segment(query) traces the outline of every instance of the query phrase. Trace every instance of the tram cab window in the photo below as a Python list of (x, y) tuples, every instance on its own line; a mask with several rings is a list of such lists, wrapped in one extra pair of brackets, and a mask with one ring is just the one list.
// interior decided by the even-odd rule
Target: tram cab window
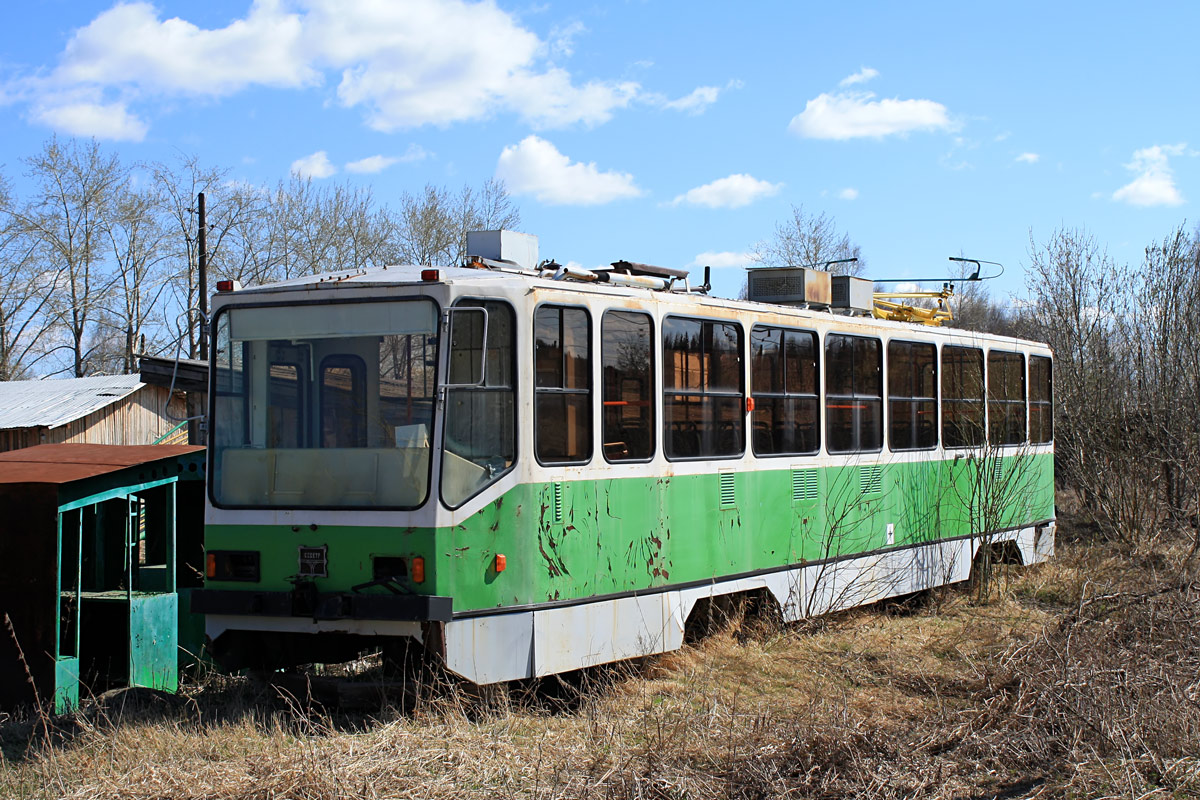
[(392, 300), (225, 308), (215, 317), (215, 379), (210, 446), (213, 503), (221, 507), (413, 509), (426, 502), (432, 459), (428, 432), (433, 429), (438, 319), (437, 305), (427, 299), (397, 298)]
[(931, 343), (889, 341), (887, 350), (888, 372), (889, 448), (894, 451), (928, 449), (936, 447), (938, 439), (937, 406), (937, 368), (936, 347)]
[(649, 315), (635, 312), (610, 310), (603, 315), (601, 329), (603, 452), (609, 462), (644, 461), (653, 457), (655, 416), (654, 409), (652, 322)]
[(819, 451), (820, 444), (817, 336), (814, 332), (756, 325), (751, 332), (751, 384), (754, 409), (751, 415), (751, 437), (753, 452), (758, 456), (813, 454)]
[(536, 308), (534, 316), (535, 416), (535, 452), (540, 463), (547, 464), (584, 463), (591, 459), (592, 447), (590, 317), (584, 308), (544, 305)]
[(882, 345), (879, 339), (839, 334), (831, 334), (826, 337), (826, 406), (827, 448), (830, 453), (873, 452), (882, 449)]
[(984, 363), (982, 349), (948, 345), (942, 348), (941, 366), (942, 370), (941, 386), (942, 390), (942, 429), (943, 447), (954, 448), (980, 446), (985, 442), (984, 409)]
[(1029, 424), (1030, 442), (1037, 444), (1050, 443), (1053, 439), (1052, 384), (1052, 362), (1050, 358), (1042, 356), (1029, 356), (1029, 407), (1030, 417)]
[(742, 366), (743, 330), (737, 323), (669, 316), (663, 323), (663, 413), (664, 453), (672, 459), (737, 457), (744, 452), (744, 386)]
[[(457, 508), (511, 469), (516, 459), (515, 385), (516, 381), (514, 313), (509, 305), (500, 301), (463, 299), (456, 306), (485, 309), (487, 313), (486, 328), (486, 364), (484, 380), (480, 386), (460, 386), (447, 389), (443, 460), (441, 479), (441, 497), (448, 507)], [(483, 345), (483, 315), (462, 315), (461, 328), (457, 327), (452, 348), (476, 355)], [(452, 350), (449, 356), (451, 362), (464, 361)], [(454, 324), (459, 327), (460, 321), (456, 315)]]
[(1011, 445), (1024, 443), (1026, 436), (1025, 380), (1024, 355), (1014, 352), (988, 351), (988, 439), (994, 444)]

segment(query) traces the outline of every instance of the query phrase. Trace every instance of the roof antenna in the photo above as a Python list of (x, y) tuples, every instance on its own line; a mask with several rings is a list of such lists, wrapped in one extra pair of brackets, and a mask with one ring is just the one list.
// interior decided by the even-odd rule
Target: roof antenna
[[(959, 279), (962, 281), (978, 281), (997, 278), (1001, 276), (1004, 272), (1004, 268), (1001, 263), (962, 257), (948, 257), (950, 261), (970, 264), (974, 264), (975, 270), (971, 276)], [(998, 266), (1001, 270), (995, 275), (980, 276), (982, 263), (983, 264)]]

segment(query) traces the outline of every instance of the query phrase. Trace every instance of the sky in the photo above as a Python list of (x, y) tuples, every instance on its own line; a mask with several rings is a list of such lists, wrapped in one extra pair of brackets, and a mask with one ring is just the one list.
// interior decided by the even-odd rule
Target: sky
[(1194, 227), (1200, 191), (1200, 2), (833, 3), (471, 2), (460, 0), (211, 0), (205, 3), (42, 0), (5, 4), (0, 27), (0, 170), (20, 188), (23, 163), (52, 135), (94, 137), (130, 163), (196, 155), (203, 165), (228, 167), (234, 180), (271, 185), (292, 173), (373, 188), (376, 199), (391, 204), (428, 184), (456, 188), (502, 178), (520, 209), (523, 231), (539, 235), (541, 257), (589, 267), (625, 260), (714, 272), (714, 294), (737, 295), (751, 250), (799, 205), (809, 214), (826, 214), (863, 250), (869, 278), (892, 279), (944, 276), (951, 255), (1001, 262), (1005, 273), (989, 285), (995, 297), (1024, 295), (1031, 240), (1044, 243), (1058, 227), (1089, 229), (1118, 262), (1140, 264), (1144, 248), (1184, 222)]

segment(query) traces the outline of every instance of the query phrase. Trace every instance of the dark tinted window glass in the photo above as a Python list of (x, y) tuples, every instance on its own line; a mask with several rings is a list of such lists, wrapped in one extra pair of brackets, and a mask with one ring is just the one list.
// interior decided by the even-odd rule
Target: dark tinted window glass
[(654, 452), (654, 431), (652, 323), (648, 314), (609, 310), (602, 318), (601, 349), (603, 376), (603, 445), (605, 458), (611, 461), (634, 461), (650, 459)]
[(816, 392), (818, 363), (817, 336), (812, 332), (755, 325), (751, 333), (751, 375), (754, 403), (752, 415), (752, 448), (757, 455), (808, 454), (818, 452), (820, 444), (819, 421), (819, 399)]
[(663, 323), (664, 449), (667, 456), (673, 458), (727, 457), (739, 455), (744, 451), (744, 398), (741, 366), (742, 328), (734, 323), (671, 317)]
[(989, 351), (988, 356), (988, 396), (989, 440), (997, 444), (1010, 445), (1024, 443), (1026, 434), (1025, 385), (1025, 371), (1024, 356), (1020, 353), (997, 351)]
[(949, 448), (981, 445), (984, 441), (983, 353), (981, 349), (956, 346), (945, 346), (942, 350), (942, 426), (943, 446)]
[(592, 450), (590, 332), (590, 319), (585, 309), (556, 306), (541, 306), (534, 313), (535, 378), (535, 437), (537, 458), (544, 463), (576, 463), (588, 461)]
[(1029, 363), (1030, 380), (1029, 385), (1030, 439), (1031, 443), (1047, 443), (1053, 440), (1052, 385), (1052, 363), (1050, 358), (1039, 356), (1031, 356)]
[(360, 357), (352, 355), (335, 355), (326, 357), (321, 365), (320, 402), (321, 406), (321, 446), (328, 448), (367, 447), (367, 419), (365, 373), (365, 364)]
[(936, 349), (934, 344), (897, 341), (888, 343), (888, 381), (889, 445), (892, 450), (928, 449), (936, 446), (938, 437), (936, 388), (937, 384)]
[(836, 334), (830, 334), (826, 339), (826, 438), (828, 452), (835, 453), (880, 450), (882, 445), (882, 343), (877, 339)]

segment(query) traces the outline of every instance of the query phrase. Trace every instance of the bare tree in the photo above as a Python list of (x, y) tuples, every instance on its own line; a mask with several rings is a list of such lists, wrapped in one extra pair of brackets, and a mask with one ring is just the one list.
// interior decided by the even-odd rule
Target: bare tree
[[(207, 243), (210, 263), (222, 274), (242, 278), (242, 270), (234, 267), (245, 265), (235, 241), (249, 220), (260, 215), (264, 204), (259, 190), (230, 182), (228, 169), (203, 167), (195, 155), (181, 155), (175, 164), (155, 163), (149, 167), (157, 192), (159, 214), (164, 218), (162, 224), (173, 233), (164, 243), (174, 291), (174, 313), (167, 313), (164, 323), (172, 333), (172, 338), (186, 337), (189, 357), (198, 357), (200, 317), (189, 310), (199, 308), (197, 195), (202, 192), (208, 195), (208, 230)], [(176, 318), (183, 324), (176, 331)]]
[(836, 274), (858, 275), (865, 271), (866, 265), (862, 259), (860, 247), (852, 242), (848, 234), (838, 232), (835, 221), (823, 212), (814, 216), (806, 212), (802, 205), (793, 205), (791, 218), (777, 222), (772, 236), (755, 244), (752, 249), (754, 261), (765, 266), (821, 265), (829, 261), (858, 258), (857, 262), (831, 265), (830, 270)]
[(68, 368), (76, 378), (86, 376), (95, 369), (90, 359), (94, 350), (92, 330), (96, 313), (102, 308), (113, 281), (103, 257), (105, 228), (111, 215), (115, 193), (128, 178), (128, 171), (115, 155), (103, 152), (95, 140), (84, 143), (73, 140), (64, 143), (52, 136), (39, 154), (26, 160), (28, 175), (36, 186), (33, 203), (23, 216), (29, 229), (39, 242), (50, 272), (62, 270), (50, 303), (66, 331), (73, 360)]
[(1190, 567), (1200, 549), (1200, 407), (1200, 364), (1196, 361), (1200, 346), (1200, 235), (1189, 234), (1182, 226), (1147, 248), (1130, 312), (1123, 317), (1126, 340), (1124, 349), (1135, 365), (1131, 390), (1139, 408), (1128, 425), (1139, 433), (1144, 443), (1144, 459), (1156, 463), (1164, 520), (1170, 526), (1192, 532), (1193, 546), (1187, 560)]
[(478, 193), (465, 185), (458, 195), (452, 195), (447, 188), (427, 185), (419, 196), (404, 192), (395, 219), (396, 229), (390, 252), (392, 262), (425, 265), (451, 265), (461, 263), (466, 255), (466, 233), (471, 230), (514, 229), (520, 222), (520, 215), (502, 183), (489, 179)]
[(164, 267), (169, 256), (167, 219), (156, 212), (162, 203), (154, 186), (147, 189), (126, 186), (119, 189), (113, 202), (111, 216), (104, 230), (115, 275), (114, 285), (104, 312), (98, 319), (105, 334), (101, 337), (100, 353), (107, 351), (108, 371), (119, 371), (127, 374), (136, 371), (135, 352), (145, 352), (144, 340), (149, 327), (152, 340), (166, 330), (162, 324), (153, 324), (153, 317), (162, 311), (160, 302), (169, 285), (170, 274)]
[(62, 271), (49, 266), (41, 256), (39, 239), (34, 235), (27, 223), (27, 214), (18, 209), (7, 179), (0, 174), (0, 380), (24, 379), (50, 349), (49, 339), (56, 317), (46, 311)]

